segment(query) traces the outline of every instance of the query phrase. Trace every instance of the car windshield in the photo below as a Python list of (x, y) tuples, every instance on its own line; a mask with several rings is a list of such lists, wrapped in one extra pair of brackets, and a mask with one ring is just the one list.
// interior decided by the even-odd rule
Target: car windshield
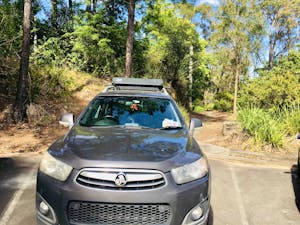
[(171, 101), (167, 99), (136, 97), (100, 97), (93, 100), (93, 101), (79, 121), (79, 125), (84, 126), (124, 126), (163, 129), (181, 128), (181, 123), (178, 114), (177, 114), (174, 106)]

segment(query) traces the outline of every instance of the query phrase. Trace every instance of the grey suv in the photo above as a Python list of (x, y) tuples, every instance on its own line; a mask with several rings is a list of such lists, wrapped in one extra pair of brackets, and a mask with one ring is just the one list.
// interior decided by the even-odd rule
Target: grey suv
[(210, 207), (210, 172), (207, 160), (204, 154), (193, 137), (194, 128), (202, 126), (201, 121), (197, 119), (191, 119), (189, 129), (185, 123), (175, 102), (162, 86), (162, 81), (157, 79), (114, 78), (111, 86), (94, 98), (84, 111), (74, 123), (73, 114), (63, 114), (60, 123), (70, 126), (69, 132), (64, 136), (51, 145), (41, 162), (37, 177), (36, 212), (38, 225), (137, 225), (143, 224), (148, 225), (182, 225), (207, 224)]

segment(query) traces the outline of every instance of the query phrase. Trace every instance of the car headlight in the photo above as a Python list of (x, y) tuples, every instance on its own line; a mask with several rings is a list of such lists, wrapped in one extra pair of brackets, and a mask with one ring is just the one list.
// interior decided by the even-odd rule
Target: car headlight
[(185, 165), (181, 167), (176, 168), (171, 170), (171, 173), (174, 179), (177, 184), (181, 184), (193, 181), (201, 178), (205, 176), (208, 172), (208, 167), (205, 159), (203, 157), (198, 160), (190, 164)]
[(67, 179), (71, 172), (73, 168), (65, 163), (56, 159), (47, 152), (44, 156), (41, 162), (40, 167), (40, 171), (44, 173), (49, 176), (61, 181), (65, 181)]

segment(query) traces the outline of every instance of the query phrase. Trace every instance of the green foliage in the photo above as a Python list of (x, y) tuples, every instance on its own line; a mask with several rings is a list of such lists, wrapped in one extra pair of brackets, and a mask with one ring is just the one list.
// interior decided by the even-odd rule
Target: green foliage
[(298, 133), (300, 133), (300, 105), (295, 105), (297, 106), (290, 107), (286, 107), (282, 109), (278, 110), (274, 113), (272, 114), (277, 117), (278, 117), (282, 125), (281, 125), (283, 130), (285, 134), (290, 136), (294, 136)]
[(238, 119), (241, 123), (243, 130), (253, 137), (256, 142), (262, 144), (270, 144), (274, 147), (283, 147), (285, 143), (284, 142), (284, 138), (287, 136), (291, 136), (293, 137), (300, 132), (300, 105), (295, 105), (294, 107), (279, 109), (277, 111), (269, 112), (264, 110), (257, 107), (246, 107), (240, 110), (238, 115)]
[(201, 113), (205, 111), (205, 108), (202, 106), (198, 105), (194, 107), (193, 112), (197, 113)]
[[(238, 81), (248, 76), (248, 69), (250, 65), (250, 57), (258, 52), (260, 48), (260, 38), (263, 32), (263, 27), (262, 14), (256, 0), (225, 0), (220, 2), (219, 10), (212, 12), (213, 16), (212, 23), (212, 33), (210, 38), (213, 49), (215, 53), (215, 60), (213, 64), (212, 73), (213, 78), (212, 79), (219, 91), (238, 92), (238, 86), (233, 85)], [(222, 108), (229, 106), (225, 100), (216, 104)]]
[(207, 111), (211, 111), (214, 110), (215, 106), (214, 104), (210, 103), (206, 105), (205, 104), (205, 108)]
[(260, 76), (254, 78), (245, 83), (242, 88), (240, 96), (240, 106), (244, 107), (248, 105), (252, 105), (269, 110), (276, 111), (279, 107), (279, 109), (292, 106), (300, 103), (300, 55), (299, 51), (297, 52), (293, 51), (288, 55), (280, 59), (278, 63), (274, 66), (272, 70), (268, 71), (260, 71)]
[(259, 108), (253, 107), (246, 107), (248, 108), (241, 109), (238, 114), (238, 120), (240, 121), (242, 129), (246, 132), (253, 137), (256, 142), (270, 144), (274, 147), (282, 147), (284, 144), (284, 134), (280, 126), (280, 121), (271, 116), (270, 114), (263, 110)]
[(203, 103), (201, 99), (195, 99), (193, 102), (193, 112), (198, 113), (204, 112), (205, 110), (204, 104)]
[[(4, 97), (10, 98), (15, 95), (17, 87), (17, 83), (19, 76), (19, 70), (18, 72), (19, 66), (18, 67), (19, 62), (19, 59), (15, 57), (10, 56), (10, 57), (1, 58), (0, 63), (0, 93), (2, 93)], [(3, 104), (0, 108), (4, 108)]]
[[(290, 50), (292, 49), (295, 43), (299, 43), (299, 27), (300, 23), (299, 16), (300, 7), (299, 0), (275, 0), (266, 0), (258, 2), (264, 17), (264, 28), (266, 31), (265, 35), (268, 46), (267, 46), (269, 53), (267, 64), (268, 69), (272, 69), (274, 61), (277, 61), (278, 58), (286, 54)], [(265, 50), (260, 53), (265, 57)]]
[(190, 121), (190, 116), (187, 110), (184, 106), (180, 105), (178, 106), (181, 113), (184, 119), (186, 124), (189, 125)]
[(70, 52), (72, 48), (71, 39), (68, 35), (64, 35), (64, 36), (56, 38), (57, 37), (52, 37), (50, 38), (41, 45), (33, 52), (32, 56), (33, 62), (37, 65), (45, 66), (45, 65), (49, 66), (60, 67), (67, 66), (71, 59), (70, 60), (68, 52)]
[[(178, 100), (184, 105), (187, 105), (188, 96), (192, 95), (195, 98), (203, 95), (203, 90), (201, 87), (205, 86), (206, 78), (208, 76), (209, 70), (207, 66), (208, 57), (205, 50), (206, 45), (206, 41), (200, 39), (194, 24), (188, 19), (180, 15), (180, 12), (175, 5), (162, 1), (158, 1), (152, 8), (148, 10), (145, 20), (147, 23), (146, 30), (149, 34), (150, 38), (150, 45), (146, 55), (147, 61), (146, 65), (147, 73), (154, 77), (162, 78), (176, 90)], [(193, 46), (194, 55), (192, 55), (193, 65), (193, 76), (194, 80), (192, 93), (188, 91), (188, 83), (187, 79), (189, 70), (190, 52), (190, 46)]]
[(214, 109), (222, 111), (231, 111), (233, 107), (233, 94), (227, 91), (222, 92), (218, 93), (215, 95), (214, 108)]
[(245, 82), (240, 93), (240, 105), (242, 108), (239, 114), (239, 119), (245, 131), (252, 135), (256, 141), (263, 143), (270, 143), (275, 147), (282, 147), (284, 143), (283, 140), (285, 136), (293, 136), (300, 131), (300, 109), (299, 105), (300, 99), (300, 56), (299, 51), (291, 51), (287, 56), (283, 57), (276, 63), (272, 69), (267, 71), (265, 70), (259, 71), (259, 76)]
[(23, 9), (23, 2), (18, 0), (16, 1), (2, 0), (4, 1), (0, 1), (0, 28), (1, 26), (0, 33), (0, 57), (7, 56), (15, 54), (19, 51), (21, 45), (20, 44), (22, 36), (22, 29), (21, 29)]
[(70, 76), (66, 69), (57, 67), (32, 67), (30, 73), (31, 73), (30, 98), (30, 102), (36, 102), (41, 98), (45, 99), (50, 98), (50, 99), (61, 98), (65, 97), (71, 94), (72, 90), (76, 89), (74, 78)]
[[(104, 77), (116, 75), (122, 75), (124, 71), (126, 42), (126, 24), (122, 22), (113, 21), (109, 18), (105, 17), (104, 11), (100, 11), (95, 15), (87, 14), (82, 19), (78, 18), (77, 24), (73, 32), (66, 33), (58, 37), (54, 37), (50, 38), (37, 48), (33, 55), (34, 62), (38, 65), (51, 65), (57, 67), (67, 67), (94, 74), (100, 77)], [(133, 56), (134, 68), (134, 74), (141, 75), (144, 71), (145, 58), (143, 52), (147, 49), (148, 45), (147, 39), (137, 39), (135, 42), (135, 51)], [(108, 22), (111, 26), (106, 26)]]
[(123, 59), (123, 51), (125, 48), (125, 42), (126, 32), (124, 23), (116, 23), (110, 26), (105, 25), (105, 18), (102, 12), (100, 12), (94, 15), (87, 14), (85, 19), (79, 22), (73, 33), (67, 33), (59, 37), (50, 38), (42, 45), (36, 51), (33, 56), (35, 62), (39, 65), (68, 66), (71, 68), (76, 68), (80, 70), (96, 74), (100, 76), (103, 76), (117, 73), (120, 67), (123, 67), (124, 62)]

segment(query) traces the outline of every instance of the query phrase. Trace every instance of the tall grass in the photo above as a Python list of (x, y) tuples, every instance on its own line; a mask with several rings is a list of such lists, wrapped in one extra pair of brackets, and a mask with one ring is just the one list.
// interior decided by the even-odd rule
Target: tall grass
[(300, 132), (300, 105), (295, 105), (297, 106), (290, 107), (286, 107), (280, 110), (276, 111), (274, 116), (278, 117), (282, 125), (282, 128), (285, 134), (291, 136), (293, 136)]
[(270, 112), (264, 110), (256, 107), (247, 107), (240, 110), (238, 116), (238, 120), (240, 121), (242, 129), (254, 138), (255, 141), (261, 144), (270, 144), (274, 147), (283, 147), (285, 137), (289, 136), (293, 136), (300, 132), (300, 104), (292, 107), (287, 107)]
[(241, 123), (242, 129), (253, 137), (256, 142), (270, 144), (274, 147), (282, 147), (284, 143), (284, 133), (282, 129), (282, 126), (279, 120), (273, 117), (268, 113), (262, 109), (254, 107), (248, 107), (240, 110), (238, 115), (238, 119)]

